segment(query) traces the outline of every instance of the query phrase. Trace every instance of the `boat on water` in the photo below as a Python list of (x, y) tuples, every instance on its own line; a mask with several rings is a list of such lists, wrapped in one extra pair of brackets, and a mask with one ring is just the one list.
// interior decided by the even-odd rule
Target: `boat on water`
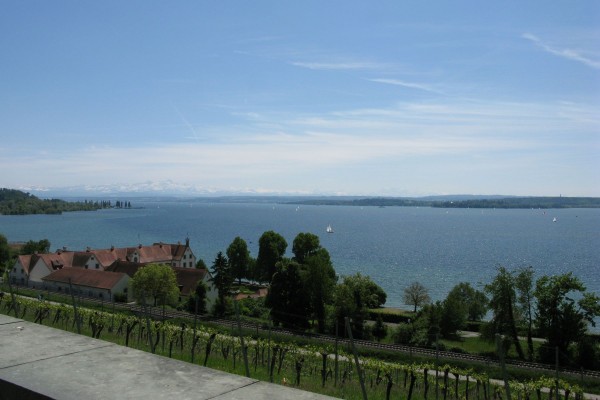
[(333, 233), (334, 231), (330, 224), (329, 224), (326, 229), (326, 232), (329, 233)]

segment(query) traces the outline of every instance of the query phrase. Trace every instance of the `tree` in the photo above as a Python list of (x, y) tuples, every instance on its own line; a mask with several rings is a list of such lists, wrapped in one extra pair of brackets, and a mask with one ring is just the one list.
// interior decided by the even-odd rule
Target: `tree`
[(467, 319), (470, 321), (480, 321), (485, 315), (488, 309), (488, 300), (485, 295), (485, 294), (475, 289), (467, 282), (462, 282), (458, 284), (449, 292), (448, 297), (456, 297), (457, 301), (462, 302), (467, 312)]
[(414, 308), (413, 312), (417, 313), (417, 308), (430, 303), (430, 298), (427, 289), (423, 285), (418, 282), (414, 282), (404, 289), (404, 302), (408, 305), (412, 305)]
[(305, 260), (310, 256), (316, 253), (320, 249), (321, 249), (319, 237), (311, 233), (299, 233), (295, 238), (293, 242), (293, 246), (292, 251), (294, 255), (294, 259), (300, 264), (304, 264)]
[(387, 325), (384, 324), (381, 315), (378, 315), (374, 326), (372, 332), (373, 335), (377, 340), (379, 342), (387, 336)]
[(333, 292), (336, 281), (336, 274), (330, 259), (329, 254), (326, 249), (322, 248), (305, 258), (305, 264), (303, 267), (303, 277), (302, 282), (306, 289), (311, 311), (317, 320), (318, 330), (321, 333), (325, 331), (326, 305), (331, 303), (333, 299)]
[[(594, 318), (600, 315), (600, 298), (595, 294), (587, 292), (585, 287), (579, 279), (575, 277), (570, 273), (556, 276), (543, 276), (537, 280), (534, 294), (537, 299), (537, 310), (535, 314), (536, 324), (540, 335), (545, 338), (550, 349), (558, 348), (561, 358), (568, 353), (569, 344), (577, 342), (585, 335), (588, 324), (595, 326)], [(542, 358), (551, 358), (542, 353)], [(579, 300), (575, 300), (579, 296)]]
[(8, 244), (7, 238), (4, 235), (0, 234), (0, 275), (2, 275), (3, 271), (11, 268), (10, 264), (11, 254), (12, 253)]
[(276, 264), (276, 271), (272, 279), (270, 288), (265, 301), (265, 305), (271, 309), (271, 316), (273, 321), (276, 325), (280, 324), (286, 327), (298, 329), (304, 329), (308, 327), (309, 306), (309, 302), (306, 300), (308, 296), (305, 290), (300, 273), (300, 265), (293, 260), (284, 259)]
[(351, 318), (351, 327), (353, 334), (356, 338), (364, 338), (368, 336), (368, 332), (365, 328), (364, 323), (368, 316), (368, 311), (370, 307), (378, 303), (377, 294), (373, 292), (373, 281), (368, 277), (358, 273), (354, 275), (344, 277), (343, 282), (339, 284), (335, 287), (334, 298), (334, 307), (336, 319), (339, 326), (345, 327), (345, 317)]
[(204, 260), (199, 258), (198, 260), (197, 258), (196, 266), (195, 264), (196, 269), (208, 269), (206, 264)]
[(21, 255), (22, 254), (48, 253), (51, 245), (47, 239), (43, 239), (39, 241), (30, 240), (24, 244), (20, 251)]
[(534, 272), (532, 266), (525, 268), (518, 269), (515, 276), (515, 283), (517, 291), (517, 300), (520, 312), (523, 318), (523, 322), (526, 324), (527, 338), (529, 360), (532, 361), (534, 356), (533, 337), (533, 321), (534, 317), (533, 313), (534, 303), (534, 299), (533, 276)]
[(176, 279), (176, 275), (172, 268), (164, 264), (149, 264), (137, 270), (130, 283), (135, 297), (138, 302), (143, 302), (148, 298), (152, 298), (155, 306), (160, 302), (162, 304), (176, 305), (179, 295), (179, 290)]
[(516, 305), (515, 277), (505, 267), (499, 267), (498, 272), (491, 283), (485, 286), (485, 290), (490, 296), (490, 307), (493, 313), (493, 317), (489, 323), (487, 329), (489, 338), (491, 334), (502, 334), (507, 335), (514, 344), (520, 359), (524, 359), (524, 354), (518, 336), (517, 326), (518, 314), (518, 308)]
[(4, 235), (0, 234), (0, 266), (3, 266), (10, 258), (10, 248), (8, 244), (7, 238)]
[[(204, 314), (207, 312), (206, 307), (206, 302), (207, 286), (201, 279), (197, 284), (195, 288), (194, 293), (189, 295), (186, 306), (187, 311), (193, 313)], [(197, 311), (196, 308), (196, 301), (197, 303)]]
[(259, 250), (256, 265), (257, 280), (265, 282), (270, 282), (275, 271), (277, 262), (281, 261), (284, 256), (287, 247), (287, 243), (281, 235), (273, 231), (268, 231), (263, 233), (259, 240)]
[(240, 285), (242, 278), (246, 278), (249, 274), (250, 258), (250, 254), (248, 250), (247, 243), (238, 235), (228, 247), (226, 252), (234, 279), (237, 279)]
[(455, 293), (450, 292), (446, 299), (440, 303), (436, 303), (436, 308), (442, 312), (439, 315), (439, 332), (442, 336), (447, 338), (456, 336), (458, 330), (461, 330), (465, 327), (468, 315), (468, 309), (467, 305), (460, 296)]
[(227, 299), (230, 293), (233, 279), (228, 261), (222, 252), (218, 252), (211, 269), (211, 279), (218, 292), (217, 300), (214, 306), (214, 311), (216, 315), (224, 315), (227, 309)]

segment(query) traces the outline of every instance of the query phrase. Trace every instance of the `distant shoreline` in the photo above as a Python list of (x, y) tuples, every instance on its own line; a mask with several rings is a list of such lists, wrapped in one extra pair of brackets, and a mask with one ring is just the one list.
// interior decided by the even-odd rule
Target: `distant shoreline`
[(320, 199), (298, 200), (287, 202), (285, 204), (308, 205), (337, 205), (346, 206), (409, 207), (457, 208), (481, 208), (520, 209), (596, 208), (600, 208), (600, 198), (594, 197), (517, 197), (489, 198), (458, 200), (441, 200), (417, 198), (374, 198), (352, 199), (340, 199), (332, 198)]

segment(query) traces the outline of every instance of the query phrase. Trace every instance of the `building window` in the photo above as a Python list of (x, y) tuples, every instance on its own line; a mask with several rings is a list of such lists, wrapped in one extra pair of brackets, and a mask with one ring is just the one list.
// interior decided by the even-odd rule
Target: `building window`
[(96, 270), (97, 269), (99, 269), (99, 265), (97, 262), (95, 265)]

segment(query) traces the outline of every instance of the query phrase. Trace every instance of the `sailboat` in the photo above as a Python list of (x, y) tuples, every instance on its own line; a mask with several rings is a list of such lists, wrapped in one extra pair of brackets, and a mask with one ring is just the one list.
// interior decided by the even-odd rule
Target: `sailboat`
[(329, 224), (326, 229), (326, 232), (329, 233), (333, 233), (334, 231), (330, 224)]

